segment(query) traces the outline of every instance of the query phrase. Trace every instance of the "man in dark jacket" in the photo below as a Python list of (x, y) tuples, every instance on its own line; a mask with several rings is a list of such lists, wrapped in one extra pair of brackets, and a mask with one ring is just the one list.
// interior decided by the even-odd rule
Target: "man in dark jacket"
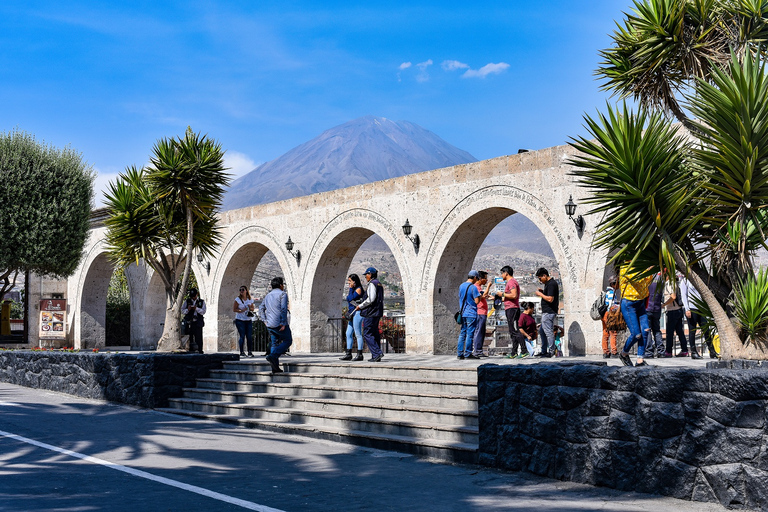
[(364, 274), (368, 283), (366, 300), (354, 309), (359, 312), (363, 318), (363, 337), (371, 354), (370, 362), (379, 362), (383, 357), (383, 353), (380, 346), (380, 341), (381, 335), (379, 329), (379, 325), (380, 321), (383, 316), (383, 308), (384, 292), (383, 287), (377, 278), (377, 270), (373, 267), (369, 267)]
[(203, 334), (204, 318), (203, 316), (206, 312), (206, 306), (205, 301), (198, 297), (198, 291), (193, 287), (189, 292), (189, 296), (185, 301), (182, 308), (182, 312), (186, 325), (187, 333), (189, 336), (189, 351), (194, 352), (203, 353)]

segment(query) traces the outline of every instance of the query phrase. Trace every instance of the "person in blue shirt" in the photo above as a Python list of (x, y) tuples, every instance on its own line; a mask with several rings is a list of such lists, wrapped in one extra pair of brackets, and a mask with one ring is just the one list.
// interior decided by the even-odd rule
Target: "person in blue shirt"
[(357, 339), (357, 355), (353, 361), (363, 361), (362, 315), (355, 309), (357, 304), (362, 302), (366, 296), (360, 279), (357, 274), (349, 274), (348, 279), (349, 290), (347, 297), (349, 318), (346, 333), (346, 354), (339, 359), (346, 361), (353, 360), (352, 351), (355, 336)]
[(292, 336), (288, 321), (288, 297), (285, 291), (285, 285), (282, 277), (274, 277), (271, 282), (271, 290), (265, 297), (260, 306), (261, 317), (265, 323), (271, 338), (271, 352), (266, 358), (272, 368), (273, 373), (283, 373), (279, 365), (279, 357), (286, 352), (292, 343)]
[(479, 359), (472, 352), (475, 324), (477, 316), (477, 305), (480, 300), (480, 293), (475, 285), (479, 278), (479, 273), (475, 270), (471, 270), (468, 274), (467, 280), (459, 288), (458, 297), (460, 302), (461, 322), (461, 330), (459, 335), (457, 349), (458, 359)]

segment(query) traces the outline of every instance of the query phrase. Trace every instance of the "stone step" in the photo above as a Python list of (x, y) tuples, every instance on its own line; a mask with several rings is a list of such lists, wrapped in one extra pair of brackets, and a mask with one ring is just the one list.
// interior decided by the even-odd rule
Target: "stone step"
[(217, 415), (234, 415), (239, 417), (260, 419), (269, 422), (309, 424), (318, 427), (328, 427), (334, 429), (345, 429), (424, 439), (431, 439), (466, 444), (478, 444), (478, 427), (388, 419), (384, 419), (355, 415), (339, 414), (323, 411), (311, 411), (260, 406), (248, 404), (238, 404), (218, 402), (211, 402), (181, 398), (182, 399), (169, 399), (169, 409), (207, 413)]
[(289, 395), (295, 397), (319, 397), (344, 400), (413, 406), (447, 408), (477, 411), (477, 395), (426, 392), (417, 389), (401, 390), (393, 390), (381, 387), (375, 388), (363, 388), (352, 386), (298, 385), (288, 382), (256, 381), (243, 381), (232, 379), (207, 379), (197, 379), (197, 387), (195, 391), (261, 393), (280, 395)]
[[(354, 430), (346, 427), (342, 428), (337, 428), (290, 422), (278, 422), (227, 414), (214, 414), (196, 411), (183, 411), (186, 415), (198, 418), (235, 424), (246, 427), (283, 433), (302, 435), (317, 438), (349, 443), (378, 449), (398, 451), (452, 462), (469, 463), (477, 463), (477, 442), (465, 443), (432, 439), (417, 438), (406, 435), (399, 435), (376, 432)], [(157, 409), (164, 412), (178, 414), (183, 412), (176, 409)]]
[(297, 385), (320, 385), (346, 387), (356, 386), (365, 389), (385, 388), (391, 390), (411, 390), (416, 389), (436, 393), (446, 392), (463, 395), (475, 395), (477, 391), (477, 384), (465, 381), (452, 381), (424, 378), (416, 378), (370, 375), (344, 375), (324, 373), (287, 373), (273, 374), (268, 371), (250, 371), (244, 369), (240, 370), (212, 370), (209, 378), (261, 382), (276, 382), (291, 383)]
[(463, 410), (452, 408), (442, 408), (383, 403), (376, 401), (359, 401), (328, 398), (300, 397), (267, 393), (232, 392), (194, 389), (184, 389), (184, 398), (201, 402), (214, 402), (224, 404), (241, 404), (284, 409), (293, 408), (305, 411), (320, 411), (328, 413), (417, 422), (438, 423), (446, 425), (478, 426), (477, 409)]
[[(315, 363), (306, 363), (296, 362), (282, 358), (281, 367), (286, 371), (292, 373), (319, 373), (345, 375), (384, 376), (402, 378), (422, 378), (449, 381), (465, 381), (477, 385), (477, 368), (473, 367), (469, 368), (423, 367), (412, 365), (398, 365), (382, 363), (374, 363), (346, 361)], [(270, 364), (261, 358), (224, 362), (224, 370), (241, 370), (246, 367), (250, 371), (270, 371)]]

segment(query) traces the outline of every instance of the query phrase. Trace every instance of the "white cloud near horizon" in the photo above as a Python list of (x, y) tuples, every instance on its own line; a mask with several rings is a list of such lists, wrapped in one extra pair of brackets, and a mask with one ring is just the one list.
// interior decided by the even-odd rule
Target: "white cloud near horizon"
[(454, 71), (458, 69), (467, 69), (470, 67), (469, 65), (456, 60), (444, 60), (441, 65), (444, 71)]
[(226, 171), (232, 175), (232, 180), (236, 179), (254, 170), (259, 164), (257, 163), (246, 154), (231, 150), (227, 150), (224, 157), (224, 161), (225, 167), (230, 168)]
[(404, 70), (409, 68), (413, 65), (412, 64), (411, 62), (403, 62), (399, 67), (400, 70)]
[(420, 71), (416, 78), (417, 82), (424, 82), (429, 81), (430, 77), (426, 69), (433, 64), (432, 59), (427, 59), (429, 60), (416, 64)]
[(484, 78), (490, 74), (498, 74), (504, 71), (510, 67), (510, 65), (501, 61), (500, 63), (490, 63), (484, 66), (478, 70), (468, 69), (462, 76), (462, 78)]

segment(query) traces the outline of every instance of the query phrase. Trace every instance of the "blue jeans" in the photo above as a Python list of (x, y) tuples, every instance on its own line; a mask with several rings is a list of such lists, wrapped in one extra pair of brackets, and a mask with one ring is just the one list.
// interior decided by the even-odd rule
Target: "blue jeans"
[(475, 355), (483, 355), (483, 345), (486, 334), (487, 315), (483, 314), (479, 314), (476, 320), (474, 327), (473, 345), (472, 352)]
[(458, 356), (468, 357), (472, 352), (472, 348), (475, 328), (476, 317), (466, 318), (462, 317), (461, 331), (459, 335), (457, 348)]
[(292, 345), (292, 334), (289, 326), (286, 325), (282, 331), (277, 328), (267, 328), (270, 335), (272, 345), (270, 355), (277, 363), (279, 356), (287, 352), (288, 348)]
[(247, 338), (247, 350), (249, 354), (252, 353), (254, 345), (253, 344), (253, 338), (252, 334), (253, 330), (253, 323), (250, 321), (237, 320), (236, 318), (235, 323), (239, 336), (238, 342), (240, 353), (244, 353), (244, 343)]
[(645, 299), (632, 301), (625, 299), (621, 299), (621, 311), (630, 333), (622, 351), (627, 354), (636, 341), (638, 343), (637, 354), (638, 358), (643, 358), (649, 330), (648, 317), (645, 308)]
[(355, 336), (357, 340), (358, 351), (362, 352), (363, 348), (362, 323), (362, 317), (359, 312), (353, 315), (351, 320), (348, 323), (346, 334), (347, 350), (352, 350), (354, 339)]

